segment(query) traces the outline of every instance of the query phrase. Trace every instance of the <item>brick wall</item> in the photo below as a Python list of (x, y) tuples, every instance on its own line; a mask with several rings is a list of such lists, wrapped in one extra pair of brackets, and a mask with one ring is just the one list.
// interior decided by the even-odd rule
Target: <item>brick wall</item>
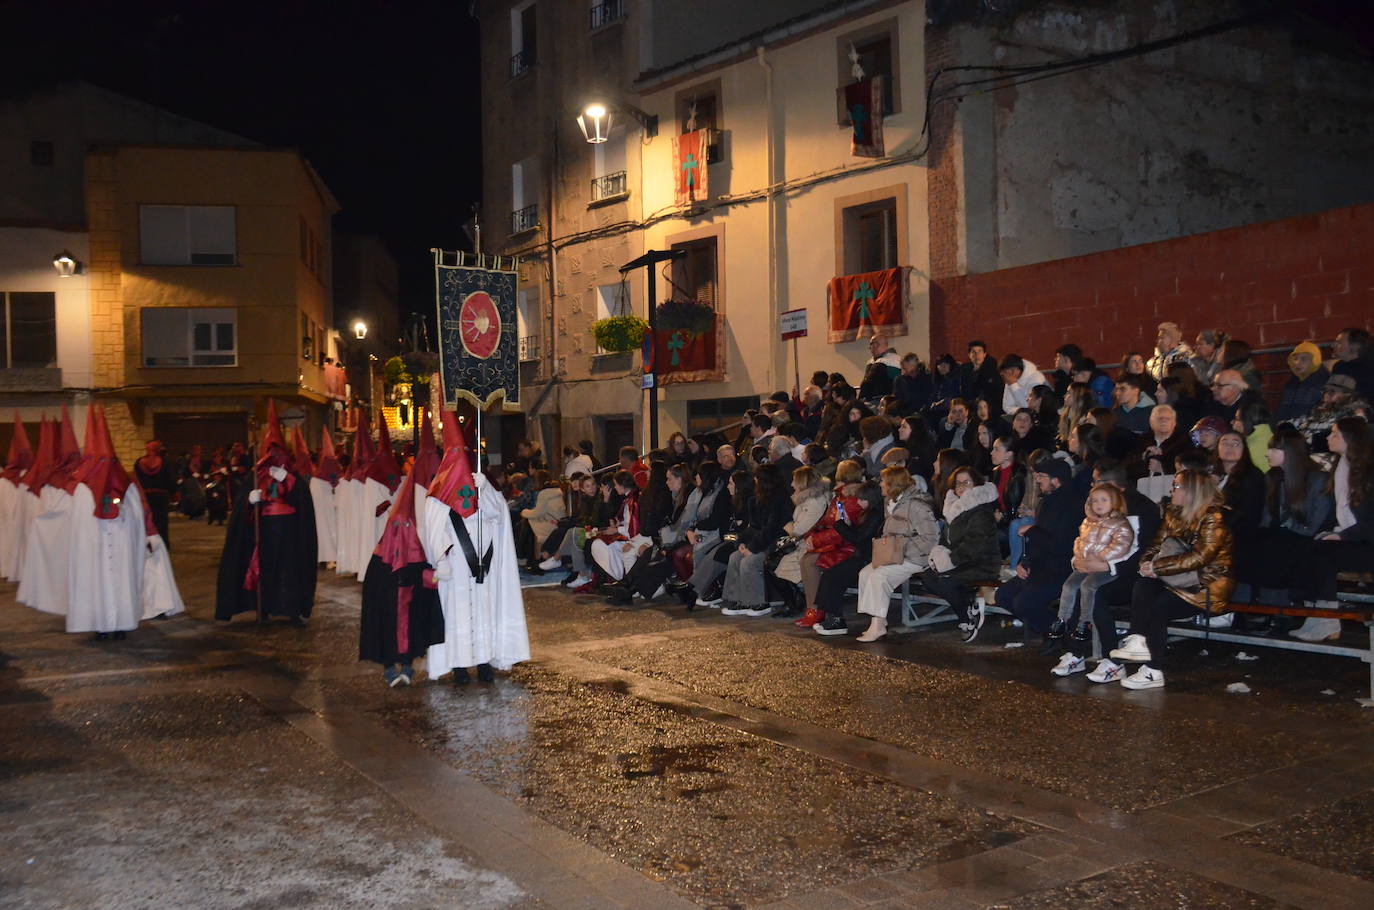
[[(955, 150), (952, 146), (957, 106), (951, 102), (936, 106), (930, 113), (930, 145), (928, 155), (928, 200), (930, 275), (934, 280), (950, 277), (958, 274), (959, 210), (959, 192)], [(937, 71), (956, 62), (953, 29), (929, 27), (926, 34), (926, 84)], [(932, 310), (934, 309), (936, 288), (931, 284)], [(939, 350), (932, 336), (932, 351)]]
[[(996, 356), (1015, 351), (1043, 366), (1056, 346), (1072, 340), (1101, 363), (1116, 362), (1126, 350), (1150, 351), (1159, 321), (1178, 321), (1190, 341), (1201, 328), (1218, 327), (1258, 348), (1291, 345), (1308, 338), (1329, 343), (1340, 329), (1350, 326), (1374, 327), (1374, 205), (1362, 205), (1279, 221), (1258, 224), (989, 273), (941, 278), (932, 283), (932, 356), (948, 351), (962, 360), (967, 339), (982, 337)], [(1260, 363), (1261, 368), (1281, 374), (1282, 357), (1272, 356)]]

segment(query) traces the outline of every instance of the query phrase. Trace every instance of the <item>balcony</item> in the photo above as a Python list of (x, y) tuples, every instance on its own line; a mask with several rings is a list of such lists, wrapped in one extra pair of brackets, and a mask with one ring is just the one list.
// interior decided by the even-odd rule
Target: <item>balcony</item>
[(593, 203), (626, 195), (628, 191), (627, 172), (622, 170), (591, 179), (591, 199)]
[(535, 63), (535, 54), (533, 50), (524, 50), (512, 56), (509, 62), (509, 73), (512, 80), (519, 78), (528, 73)]
[(57, 367), (16, 367), (12, 368), (0, 368), (0, 390), (9, 391), (60, 391), (62, 387), (62, 370)]
[(604, 0), (590, 8), (590, 30), (595, 31), (624, 18), (624, 0)]
[(533, 230), (538, 226), (538, 207), (537, 203), (513, 211), (511, 215), (511, 235)]
[(534, 361), (539, 359), (539, 336), (535, 335), (519, 337), (518, 346), (518, 358), (520, 362)]

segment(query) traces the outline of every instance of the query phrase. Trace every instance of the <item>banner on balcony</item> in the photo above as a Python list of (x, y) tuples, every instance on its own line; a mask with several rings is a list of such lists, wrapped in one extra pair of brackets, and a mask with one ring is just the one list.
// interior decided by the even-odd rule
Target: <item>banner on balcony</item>
[(714, 327), (702, 334), (692, 335), (682, 330), (658, 330), (655, 334), (652, 361), (655, 368), (657, 384), (661, 386), (675, 383), (724, 380), (725, 355), (724, 348), (723, 316), (717, 315)]
[(518, 333), (515, 298), (516, 290), (516, 272), (445, 264), (441, 253), (436, 259), (436, 299), (442, 385), (446, 405), (453, 407), (461, 397), (484, 409), (499, 395), (512, 404), (519, 402)]
[(885, 156), (882, 121), (883, 101), (883, 76), (875, 76), (844, 87), (844, 106), (851, 124), (851, 155), (858, 157), (879, 158)]
[(676, 205), (687, 205), (695, 201), (705, 200), (709, 196), (707, 156), (710, 130), (699, 129), (674, 138), (674, 159), (676, 171)]
[(888, 335), (903, 335), (907, 333), (906, 312), (910, 266), (832, 278), (827, 287), (829, 320), (828, 343), (847, 342), (881, 332)]

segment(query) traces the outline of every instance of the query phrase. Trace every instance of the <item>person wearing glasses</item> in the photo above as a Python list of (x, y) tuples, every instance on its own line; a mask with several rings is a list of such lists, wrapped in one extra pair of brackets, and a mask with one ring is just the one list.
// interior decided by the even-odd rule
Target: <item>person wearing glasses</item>
[(1245, 378), (1240, 372), (1225, 368), (1217, 374), (1211, 385), (1213, 400), (1204, 410), (1204, 415), (1220, 417), (1228, 425), (1236, 418), (1237, 414), (1247, 403), (1258, 398), (1258, 394), (1251, 390)]
[(973, 641), (984, 623), (983, 605), (974, 599), (974, 586), (997, 578), (1002, 563), (997, 531), (997, 486), (987, 482), (973, 467), (963, 466), (953, 472), (943, 506), (944, 527), (940, 544), (932, 548), (929, 555), (930, 568), (919, 576), (924, 587), (934, 595), (947, 601), (959, 617), (959, 629), (965, 643)]

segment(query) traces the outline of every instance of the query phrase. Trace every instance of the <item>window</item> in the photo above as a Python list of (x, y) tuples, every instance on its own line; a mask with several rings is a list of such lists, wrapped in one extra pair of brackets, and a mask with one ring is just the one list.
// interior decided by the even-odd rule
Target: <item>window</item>
[(140, 210), (140, 239), (141, 261), (143, 265), (234, 265), (236, 261), (236, 226), (235, 209), (231, 206), (191, 206), (141, 205)]
[(906, 185), (897, 184), (839, 198), (834, 201), (836, 222), (836, 267), (840, 274), (851, 275), (895, 268), (902, 265), (908, 248)]
[(715, 236), (671, 245), (673, 250), (684, 250), (687, 255), (672, 262), (672, 300), (693, 300), (715, 306), (717, 302), (717, 246)]
[(594, 31), (619, 20), (624, 17), (624, 0), (591, 0), (590, 15), (590, 28)]
[(856, 212), (858, 240), (858, 267), (855, 272), (869, 272), (893, 268), (897, 266), (896, 200), (886, 200)]
[(720, 102), (720, 84), (717, 80), (679, 92), (676, 97), (676, 108), (679, 133), (684, 134), (699, 129), (711, 130), (708, 143), (707, 164), (716, 164), (724, 159), (722, 106)]
[(236, 310), (229, 308), (205, 308), (201, 309), (145, 307), (141, 311), (142, 333), (142, 362), (145, 367), (208, 367), (237, 365), (236, 338)]
[(884, 117), (900, 113), (899, 62), (896, 52), (898, 45), (896, 20), (889, 20), (840, 38), (837, 44), (839, 84), (837, 104), (839, 121), (842, 125), (849, 125), (848, 113), (845, 107), (843, 88), (855, 82), (852, 71), (853, 64), (849, 58), (851, 45), (858, 56), (866, 79), (876, 76), (884, 77), (882, 113)]
[(31, 165), (39, 167), (50, 167), (54, 165), (55, 157), (55, 147), (53, 141), (43, 140), (33, 140), (30, 144), (30, 151)]
[(716, 398), (687, 401), (687, 426), (684, 431), (689, 435), (710, 432), (743, 418), (746, 410), (759, 408), (759, 400), (757, 396), (722, 399)]
[(511, 235), (534, 229), (538, 224), (538, 198), (539, 188), (538, 159), (532, 156), (512, 165), (512, 204)]
[(0, 325), (0, 353), (4, 359), (0, 366), (7, 368), (44, 368), (56, 366), (56, 341), (55, 292), (0, 292), (0, 305), (4, 305), (3, 321)]
[(539, 327), (538, 290), (529, 288), (524, 288), (517, 291), (516, 299), (517, 307), (518, 351), (519, 360), (523, 362), (539, 359)]
[(514, 79), (527, 73), (537, 60), (537, 42), (536, 7), (533, 2), (511, 10), (512, 55), (510, 59), (510, 77)]
[(626, 171), (626, 138), (623, 130), (615, 127), (606, 142), (594, 145), (593, 178), (591, 184), (591, 200), (595, 202), (626, 195), (628, 191)]
[[(597, 289), (596, 308), (596, 320), (599, 321), (617, 315), (624, 315), (632, 312), (631, 302), (628, 296), (628, 286), (621, 283), (600, 285)], [(598, 346), (596, 350), (597, 354), (609, 353)]]

